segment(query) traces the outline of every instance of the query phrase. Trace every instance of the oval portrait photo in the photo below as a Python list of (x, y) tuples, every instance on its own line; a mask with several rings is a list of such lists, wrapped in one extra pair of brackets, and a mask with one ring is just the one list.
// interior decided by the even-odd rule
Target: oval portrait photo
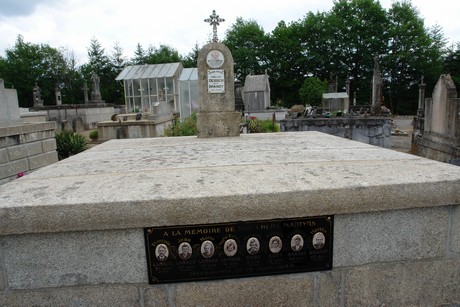
[(225, 241), (224, 246), (224, 251), (225, 255), (229, 257), (233, 257), (236, 254), (237, 250), (237, 244), (235, 240), (233, 239), (229, 239)]
[(282, 248), (282, 243), (281, 238), (277, 236), (274, 236), (270, 239), (269, 244), (269, 248), (272, 253), (276, 253), (275, 254), (280, 252)]
[(190, 258), (192, 254), (192, 249), (189, 243), (188, 242), (184, 242), (179, 245), (178, 253), (179, 251), (179, 256), (182, 260), (186, 260)]
[(303, 237), (299, 234), (297, 234), (293, 236), (291, 240), (291, 247), (293, 251), (299, 251), (303, 249), (304, 242)]
[(201, 246), (201, 253), (204, 258), (211, 258), (214, 254), (214, 245), (211, 241), (207, 240), (208, 241), (204, 241)]
[(325, 243), (325, 237), (323, 233), (321, 232), (317, 232), (313, 237), (313, 247), (316, 249), (320, 249), (324, 247)]
[(159, 244), (155, 249), (155, 255), (158, 261), (163, 261), (167, 260), (168, 256), (169, 256), (169, 252), (168, 247), (164, 244)]
[(260, 248), (260, 244), (258, 239), (254, 237), (251, 237), (247, 242), (246, 247), (249, 254), (253, 255), (257, 254)]

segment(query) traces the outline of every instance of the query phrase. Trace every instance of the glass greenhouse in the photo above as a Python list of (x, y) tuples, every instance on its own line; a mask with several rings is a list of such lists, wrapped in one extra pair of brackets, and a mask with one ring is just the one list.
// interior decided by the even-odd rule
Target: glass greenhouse
[(123, 70), (116, 78), (117, 81), (122, 81), (124, 88), (125, 104), (127, 113), (144, 113), (154, 118), (180, 112), (181, 118), (188, 117), (192, 111), (198, 109), (198, 76), (196, 68), (192, 68), (184, 69), (181, 63), (169, 63), (165, 64), (127, 66)]

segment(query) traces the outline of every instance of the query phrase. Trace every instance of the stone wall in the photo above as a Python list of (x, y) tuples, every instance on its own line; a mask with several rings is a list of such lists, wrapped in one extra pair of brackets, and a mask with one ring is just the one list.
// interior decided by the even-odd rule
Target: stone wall
[(0, 184), (7, 182), (18, 177), (19, 173), (27, 174), (29, 172), (58, 161), (56, 149), (55, 130), (55, 122), (23, 124), (15, 126), (4, 127), (0, 127)]
[(97, 127), (97, 123), (101, 121), (108, 121), (115, 112), (114, 106), (83, 105), (62, 105), (58, 106), (51, 106), (34, 109), (46, 113), (46, 117), (48, 121), (56, 121), (58, 129), (62, 129), (71, 130), (75, 132), (79, 132), (85, 130), (95, 129)]
[(156, 120), (146, 120), (108, 121), (97, 122), (97, 126), (99, 140), (121, 139), (138, 138), (147, 138), (165, 136), (165, 130), (173, 124), (173, 117), (171, 116)]
[(371, 117), (367, 118), (342, 118), (338, 117), (336, 118), (287, 118), (280, 121), (280, 127), (281, 131), (317, 131), (369, 144), (386, 148), (391, 148), (391, 130), (392, 122), (391, 118), (375, 118)]
[(71, 305), (77, 303), (87, 305), (136, 306), (240, 306), (247, 305), (270, 306), (384, 306), (430, 306), (460, 303), (460, 206), (446, 206), (371, 213), (335, 215), (334, 260), (334, 269), (330, 271), (214, 281), (171, 284), (151, 286), (147, 284), (146, 264), (142, 229), (113, 230), (43, 234), (13, 235), (2, 238), (5, 280), (0, 297), (0, 303), (5, 306), (52, 305)]
[[(460, 299), (460, 168), (426, 159), (316, 132), (287, 132), (268, 134), (246, 134), (233, 138), (202, 138), (190, 137), (111, 140), (0, 188), (0, 305), (11, 306), (85, 306), (98, 305), (121, 306), (404, 306), (457, 306)], [(315, 216), (334, 214), (333, 269), (329, 271), (207, 281), (149, 285), (143, 227), (215, 223)]]

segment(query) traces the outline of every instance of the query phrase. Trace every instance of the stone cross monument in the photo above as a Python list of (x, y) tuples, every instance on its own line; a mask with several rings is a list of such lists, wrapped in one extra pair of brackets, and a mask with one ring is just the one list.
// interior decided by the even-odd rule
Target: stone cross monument
[(424, 76), (422, 76), (421, 79), (419, 86), (419, 90), (418, 105), (417, 115), (420, 117), (423, 117), (424, 115), (425, 101), (425, 91), (426, 85), (424, 82)]
[(91, 78), (93, 82), (93, 88), (91, 94), (91, 98), (90, 103), (104, 103), (104, 102), (101, 97), (100, 88), (100, 80), (99, 76), (95, 73), (94, 72)]
[(372, 104), (371, 111), (372, 115), (376, 115), (376, 116), (380, 115), (381, 111), (382, 101), (382, 81), (380, 69), (378, 61), (378, 55), (374, 55), (374, 69), (372, 85)]
[(217, 31), (217, 27), (220, 23), (225, 21), (225, 19), (219, 18), (219, 15), (216, 15), (216, 11), (214, 9), (212, 13), (207, 19), (203, 20), (213, 26), (213, 37), (212, 41), (214, 42), (218, 42)]
[(86, 82), (85, 82), (83, 87), (82, 90), (84, 94), (84, 102), (86, 105), (89, 101), (88, 94), (89, 89)]
[(200, 111), (197, 115), (197, 121), (198, 137), (214, 137), (239, 136), (240, 132), (239, 127), (241, 116), (239, 112), (235, 111), (234, 78), (233, 58), (229, 49), (224, 44), (217, 42), (217, 35), (216, 26), (224, 20), (213, 12), (209, 19), (204, 20), (213, 26), (214, 32), (213, 42), (209, 43), (202, 48), (198, 56), (198, 74), (200, 94)]

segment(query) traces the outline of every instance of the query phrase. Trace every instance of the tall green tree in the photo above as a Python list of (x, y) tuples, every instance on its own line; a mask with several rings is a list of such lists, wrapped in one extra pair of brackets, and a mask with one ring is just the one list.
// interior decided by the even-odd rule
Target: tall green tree
[(388, 29), (388, 21), (385, 10), (383, 9), (378, 1), (370, 0), (340, 0), (335, 2), (333, 7), (327, 16), (327, 29), (331, 32), (326, 36), (330, 37), (328, 59), (326, 65), (327, 74), (338, 77), (339, 85), (339, 89), (344, 89), (346, 79), (351, 79), (351, 93), (358, 92), (357, 102), (366, 104), (370, 102), (371, 92), (369, 85), (372, 79), (374, 63), (373, 59), (375, 54), (381, 55), (387, 53)]
[(235, 67), (235, 78), (244, 82), (246, 76), (250, 74), (263, 74), (267, 66), (267, 49), (268, 38), (263, 29), (255, 20), (243, 20), (240, 16), (227, 32), (223, 43), (229, 48), (232, 53)]
[(65, 48), (61, 48), (60, 51), (63, 57), (65, 64), (65, 71), (63, 84), (60, 89), (61, 89), (62, 103), (65, 104), (76, 104), (83, 103), (84, 99), (82, 90), (83, 82), (83, 77), (80, 72), (78, 61), (74, 52), (74, 51)]
[(47, 44), (34, 44), (25, 42), (22, 36), (18, 35), (15, 45), (11, 48), (6, 50), (6, 56), (2, 60), (0, 75), (5, 81), (7, 87), (13, 86), (17, 90), (19, 103), (21, 107), (33, 107), (32, 90), (36, 83), (41, 89), (45, 105), (51, 105), (55, 104), (55, 87), (60, 87), (64, 84), (65, 66), (65, 61), (61, 53), (56, 49), (51, 47)]
[[(440, 44), (442, 45), (442, 38), (439, 37), (439, 32), (435, 33), (438, 37), (430, 35), (430, 32), (425, 28), (423, 19), (419, 14), (418, 10), (408, 1), (394, 2), (388, 13), (390, 23), (389, 32), (388, 53), (384, 56), (385, 78), (388, 84), (387, 91), (393, 113), (414, 114), (417, 108), (418, 92), (418, 83), (422, 76), (427, 80), (436, 81), (442, 71), (442, 52)], [(433, 84), (427, 84), (427, 90), (432, 89)]]
[[(115, 79), (120, 73), (128, 64), (128, 59), (124, 56), (122, 47), (117, 41), (113, 47), (112, 52), (109, 58), (110, 60), (110, 64), (114, 78)], [(119, 83), (113, 84), (112, 102), (116, 104), (124, 104), (124, 92), (122, 87)]]
[(330, 75), (330, 70), (331, 56), (335, 47), (334, 46), (335, 36), (332, 27), (333, 26), (329, 21), (327, 12), (318, 12), (315, 14), (309, 11), (304, 19), (292, 25), (297, 28), (296, 34), (298, 38), (301, 50), (300, 51), (300, 57), (303, 58), (302, 65), (302, 70), (303, 76), (311, 76), (316, 77), (322, 80), (326, 80)]
[(269, 53), (267, 54), (268, 62), (268, 73), (270, 76), (271, 96), (273, 100), (286, 107), (291, 107), (292, 105), (299, 104), (299, 91), (304, 81), (306, 72), (305, 69), (305, 63), (306, 59), (302, 51), (303, 51), (301, 36), (301, 30), (302, 26), (298, 23), (292, 23), (288, 25), (282, 20), (268, 37), (268, 47)]
[(130, 63), (133, 65), (142, 65), (146, 63), (146, 52), (143, 48), (140, 43), (138, 43), (134, 52), (134, 56), (131, 60)]
[(299, 92), (302, 104), (307, 104), (313, 106), (320, 106), (322, 101), (322, 94), (326, 92), (327, 88), (327, 82), (321, 80), (315, 77), (308, 77), (304, 82)]
[(190, 68), (197, 67), (197, 61), (199, 53), (201, 48), (199, 46), (197, 42), (194, 47), (190, 53), (182, 58), (182, 62), (184, 67), (186, 68)]
[(112, 52), (110, 57), (110, 62), (112, 66), (112, 67), (117, 74), (123, 70), (126, 65), (127, 67), (127, 59), (123, 54), (123, 49), (119, 43), (117, 41), (113, 47)]
[(146, 57), (146, 64), (155, 64), (170, 63), (179, 62), (182, 60), (177, 50), (174, 48), (167, 45), (160, 45), (158, 48), (154, 47), (150, 49), (147, 56)]
[(118, 74), (108, 55), (106, 54), (105, 50), (96, 38), (93, 38), (88, 49), (88, 57), (89, 61), (80, 68), (85, 81), (88, 85), (92, 85), (92, 75), (95, 74), (100, 78), (100, 92), (103, 100), (108, 103), (122, 103), (122, 86), (114, 80)]
[(460, 87), (460, 44), (458, 41), (456, 44), (447, 50), (446, 55), (444, 62), (444, 73), (449, 74), (450, 74), (456, 85), (457, 89), (457, 92)]

